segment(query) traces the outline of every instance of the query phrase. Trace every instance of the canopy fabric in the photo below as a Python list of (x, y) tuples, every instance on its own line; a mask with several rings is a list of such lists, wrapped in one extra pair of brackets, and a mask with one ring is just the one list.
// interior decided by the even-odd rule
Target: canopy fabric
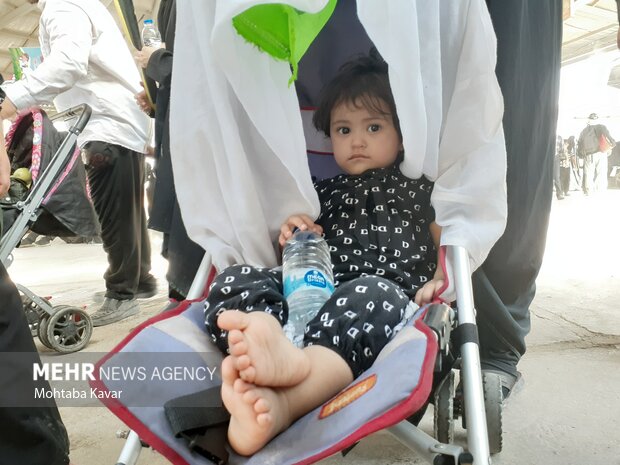
[[(276, 240), (281, 223), (291, 214), (304, 213), (316, 218), (320, 210), (308, 167), (302, 121), (295, 87), (288, 85), (292, 73), (288, 63), (274, 59), (238, 35), (231, 21), (236, 15), (258, 4), (259, 0), (218, 0), (214, 2), (178, 2), (177, 51), (173, 71), (171, 107), (171, 149), (178, 199), (189, 236), (208, 251), (217, 270), (239, 262), (260, 266), (276, 266), (278, 259)], [(503, 102), (495, 75), (495, 37), (484, 0), (451, 1), (393, 0), (386, 2), (357, 0), (358, 19), (389, 66), (390, 81), (397, 104), (406, 156), (400, 170), (413, 179), (423, 174), (436, 182), (432, 197), (437, 223), (443, 227), (442, 245), (462, 245), (469, 251), (473, 269), (481, 264), (506, 225), (506, 157), (502, 127)], [(325, 9), (328, 0), (289, 0), (280, 2), (311, 14)]]

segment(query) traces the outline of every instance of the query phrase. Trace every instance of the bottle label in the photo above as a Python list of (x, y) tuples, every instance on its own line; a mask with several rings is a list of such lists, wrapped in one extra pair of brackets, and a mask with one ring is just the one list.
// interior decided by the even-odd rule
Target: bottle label
[(325, 292), (326, 294), (331, 295), (334, 291), (333, 283), (322, 273), (315, 269), (305, 268), (301, 268), (295, 270), (286, 277), (283, 284), (285, 297), (288, 297), (300, 288), (304, 288), (311, 287)]

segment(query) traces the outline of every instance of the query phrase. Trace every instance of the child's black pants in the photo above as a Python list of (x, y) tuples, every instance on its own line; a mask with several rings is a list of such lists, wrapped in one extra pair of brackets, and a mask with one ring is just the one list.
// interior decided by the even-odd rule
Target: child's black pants
[[(320, 345), (335, 351), (348, 363), (355, 378), (371, 366), (379, 353), (392, 337), (395, 329), (403, 319), (409, 299), (398, 285), (385, 279), (374, 276), (364, 276), (341, 283), (313, 320), (307, 325), (303, 346)], [(235, 265), (224, 270), (212, 283), (205, 305), (205, 320), (207, 329), (215, 344), (225, 353), (228, 349), (227, 334), (217, 326), (217, 318), (224, 310), (259, 311), (271, 314), (284, 326), (288, 317), (288, 307), (283, 294), (282, 275), (281, 271), (254, 268), (247, 265)]]

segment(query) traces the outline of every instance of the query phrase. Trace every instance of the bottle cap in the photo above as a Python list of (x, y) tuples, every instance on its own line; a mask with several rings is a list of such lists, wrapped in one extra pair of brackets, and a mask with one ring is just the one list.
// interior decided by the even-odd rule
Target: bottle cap
[(308, 230), (303, 231), (299, 229), (295, 228), (296, 230), (294, 233), (294, 238), (297, 240), (302, 240), (302, 241), (315, 239), (320, 238), (320, 236), (312, 231)]
[(145, 21), (144, 19), (144, 24), (147, 25), (151, 25), (153, 24), (153, 20), (151, 19), (146, 19)]

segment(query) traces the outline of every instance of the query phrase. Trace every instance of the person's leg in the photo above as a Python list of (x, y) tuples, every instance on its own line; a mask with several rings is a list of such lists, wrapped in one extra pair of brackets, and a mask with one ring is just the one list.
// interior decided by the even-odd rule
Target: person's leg
[(576, 178), (577, 182), (577, 190), (583, 190), (584, 174), (584, 170), (583, 166), (584, 162), (583, 159), (577, 158)]
[(277, 387), (292, 386), (299, 383), (308, 375), (310, 367), (308, 359), (303, 350), (295, 346), (286, 336), (278, 319), (267, 313), (259, 311), (248, 313), (237, 311), (223, 311), (217, 319), (217, 325), (228, 333), (227, 339), (230, 353), (233, 357), (236, 371), (240, 372), (240, 377), (247, 382), (262, 386)]
[(139, 277), (136, 293), (136, 298), (148, 298), (154, 296), (157, 290), (157, 282), (150, 272), (151, 270), (151, 249), (147, 226), (147, 220), (145, 208), (145, 192), (144, 188), (145, 176), (145, 168), (144, 155), (140, 154), (131, 157), (134, 163), (133, 169), (134, 175), (132, 179), (134, 183), (135, 218), (136, 219), (135, 230), (137, 243), (140, 249)]
[(582, 186), (584, 194), (588, 195), (594, 191), (594, 166), (593, 155), (586, 155), (583, 160), (583, 167)]
[(92, 317), (94, 326), (106, 325), (135, 314), (139, 311), (135, 296), (142, 266), (143, 234), (142, 230), (144, 209), (140, 199), (143, 199), (143, 187), (141, 183), (143, 170), (141, 165), (142, 155), (122, 147), (102, 142), (89, 142), (84, 148), (86, 166), (94, 205), (101, 224), (101, 236), (108, 259), (108, 268), (104, 274), (107, 288), (103, 305)]
[[(409, 299), (397, 285), (385, 279), (374, 276), (356, 278), (338, 286), (333, 294), (325, 303), (315, 318), (308, 323), (303, 346), (318, 345), (324, 346), (336, 352), (348, 363), (353, 374), (357, 376), (370, 367), (379, 353), (394, 335), (394, 329), (402, 322)], [(216, 326), (228, 332), (229, 353), (236, 357), (236, 367), (245, 381), (265, 386), (282, 386), (294, 384), (305, 370), (305, 362), (298, 352), (291, 349), (291, 343), (284, 334), (278, 321), (263, 315), (223, 312), (218, 317)]]
[(0, 463), (27, 465), (65, 465), (69, 463), (69, 439), (53, 399), (34, 399), (32, 393), (38, 388), (51, 389), (46, 381), (33, 381), (33, 365), (41, 363), (30, 333), (18, 292), (1, 263), (0, 265), (0, 358), (2, 375), (0, 381)]
[[(530, 318), (529, 311), (524, 313), (523, 308), (528, 308), (535, 295), (535, 276), (532, 276), (533, 270), (528, 268), (527, 264), (518, 268), (513, 262), (512, 267), (491, 268), (491, 263), (485, 263), (482, 268), (476, 271), (472, 276), (475, 304), (478, 311), (477, 323), (479, 332), (481, 365), (483, 369), (497, 370), (507, 373), (516, 379), (518, 375), (517, 365), (521, 357), (526, 352), (525, 337), (530, 331)], [(511, 271), (515, 272), (515, 279), (511, 280)], [(481, 317), (481, 311), (485, 316)]]
[(189, 238), (183, 223), (180, 210), (175, 198), (175, 204), (171, 223), (167, 248), (168, 270), (166, 276), (170, 289), (185, 297), (188, 293), (204, 255), (204, 249)]
[(496, 72), (505, 102), (504, 125), (507, 153), (508, 220), (504, 234), (494, 246), (485, 262), (472, 276), (480, 342), (482, 368), (498, 368), (514, 381), (517, 373), (517, 363), (525, 351), (525, 338), (530, 328), (529, 306), (535, 294), (535, 281), (542, 263), (552, 195), (553, 167), (559, 86), (562, 21), (562, 2), (558, 0), (543, 2), (537, 0), (507, 1), (501, 0), (487, 0), (497, 37), (498, 57)]
[(562, 166), (560, 175), (561, 187), (565, 196), (571, 195), (570, 194), (570, 181), (571, 171), (570, 167), (563, 167)]
[(133, 298), (138, 282), (141, 259), (141, 246), (138, 233), (141, 220), (137, 184), (140, 180), (134, 180), (139, 174), (135, 169), (135, 161), (131, 158), (139, 155), (132, 151), (115, 145), (99, 142), (89, 142), (84, 149), (86, 156), (86, 166), (94, 205), (101, 224), (103, 245), (108, 257), (108, 268), (104, 275), (107, 289), (106, 297), (122, 300)]
[(598, 187), (600, 192), (606, 191), (608, 187), (608, 157), (606, 152), (599, 152), (599, 164), (598, 168), (599, 178), (599, 185)]
[[(230, 355), (224, 363), (222, 397), (232, 416), (229, 428), (229, 440), (237, 452), (247, 455), (259, 449), (274, 436), (289, 426), (292, 422), (329, 399), (372, 365), (380, 352), (393, 336), (396, 328), (402, 321), (409, 299), (396, 284), (381, 278), (365, 276), (340, 285), (309, 326), (304, 341), (306, 347), (302, 350), (293, 345), (285, 336), (278, 320), (264, 313), (223, 312), (217, 320), (219, 326), (229, 331)], [(300, 381), (281, 387), (283, 373), (296, 375)], [(305, 357), (309, 370), (301, 370), (300, 362)], [(244, 376), (249, 370), (250, 376)]]
[(228, 332), (218, 326), (217, 321), (220, 314), (227, 310), (239, 310), (243, 312), (264, 312), (274, 316), (280, 326), (284, 325), (288, 316), (288, 306), (282, 293), (282, 271), (255, 268), (248, 265), (235, 265), (227, 268), (214, 279), (210, 286), (208, 295), (205, 301), (205, 327), (213, 343), (224, 353), (228, 353)]
[(556, 196), (560, 200), (564, 198), (563, 190), (561, 181), (560, 172), (560, 162), (558, 158), (554, 156), (553, 175), (553, 180)]
[(164, 233), (164, 241), (162, 245), (161, 255), (168, 261), (168, 272), (166, 277), (169, 283), (169, 297), (175, 296), (179, 297), (175, 292), (171, 292), (174, 288), (168, 279), (168, 275), (172, 266), (171, 257), (169, 253), (170, 238), (173, 234), (173, 220), (176, 201), (176, 197), (169, 144), (167, 116), (167, 112), (160, 113), (160, 109), (158, 104), (158, 115), (156, 119), (156, 148), (154, 174), (151, 184), (152, 188), (152, 197), (149, 202), (149, 209), (148, 228)]
[(570, 190), (574, 191), (575, 190), (581, 190), (581, 170), (579, 166), (579, 163), (576, 159), (574, 163), (572, 160), (569, 169), (569, 181), (568, 185)]
[[(222, 366), (222, 399), (231, 416), (228, 431), (229, 443), (236, 452), (242, 455), (250, 455), (258, 451), (274, 437), (286, 429), (296, 420), (308, 412), (327, 401), (353, 381), (353, 376), (347, 364), (336, 352), (321, 346), (310, 346), (303, 350), (308, 359), (310, 367), (309, 373), (303, 381), (294, 386), (278, 388), (262, 387), (247, 383), (240, 378), (235, 366), (234, 357), (230, 356), (225, 359)], [(291, 344), (291, 348), (295, 350), (299, 349)]]
[(397, 284), (376, 275), (357, 278), (339, 285), (315, 318), (309, 323), (304, 339), (304, 346), (320, 345), (335, 351), (347, 362), (355, 377), (359, 376), (372, 365), (382, 349), (394, 336), (405, 315), (405, 309), (411, 300)]
[(601, 185), (601, 153), (597, 152), (592, 155), (592, 173), (591, 180), (592, 178), (591, 189), (592, 192), (599, 192)]

